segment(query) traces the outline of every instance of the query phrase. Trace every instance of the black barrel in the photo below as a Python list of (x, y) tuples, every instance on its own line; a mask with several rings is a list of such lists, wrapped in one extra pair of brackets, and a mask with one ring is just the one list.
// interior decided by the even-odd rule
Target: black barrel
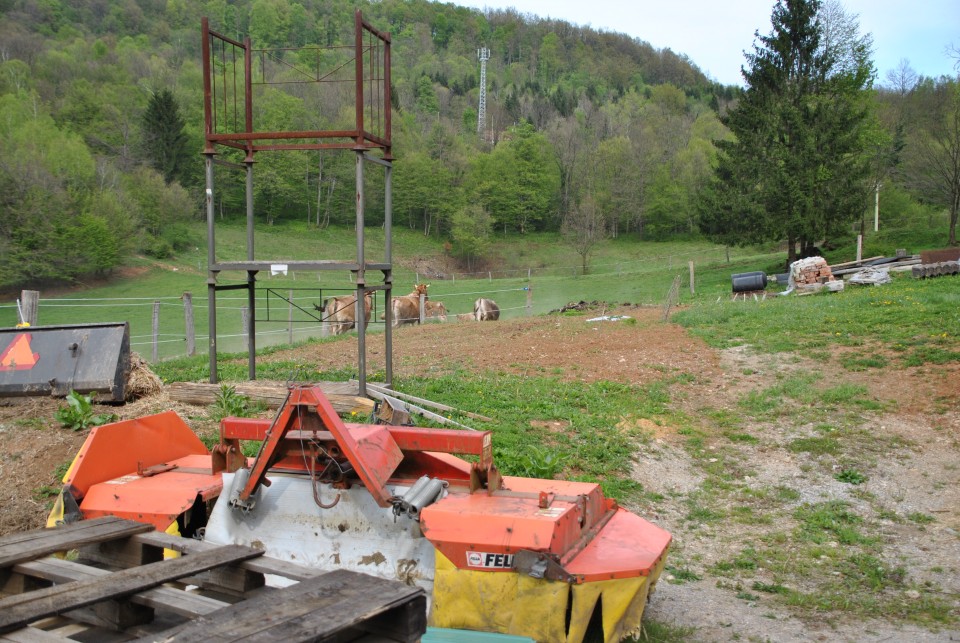
[(764, 290), (767, 285), (767, 276), (765, 272), (761, 271), (742, 273), (732, 275), (732, 289), (734, 293), (748, 292), (753, 291)]

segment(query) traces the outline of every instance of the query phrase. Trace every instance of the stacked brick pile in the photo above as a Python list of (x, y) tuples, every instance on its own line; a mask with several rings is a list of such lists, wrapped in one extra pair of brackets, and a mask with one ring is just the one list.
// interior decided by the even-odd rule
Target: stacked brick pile
[(807, 285), (819, 284), (821, 285), (835, 280), (830, 268), (825, 259), (821, 257), (810, 257), (808, 258), (799, 260), (791, 264), (791, 276), (794, 283), (798, 288)]
[(844, 282), (835, 278), (827, 262), (820, 256), (798, 260), (791, 265), (789, 281), (792, 289), (796, 289), (799, 294), (812, 294), (825, 288), (832, 292), (838, 292), (843, 290)]

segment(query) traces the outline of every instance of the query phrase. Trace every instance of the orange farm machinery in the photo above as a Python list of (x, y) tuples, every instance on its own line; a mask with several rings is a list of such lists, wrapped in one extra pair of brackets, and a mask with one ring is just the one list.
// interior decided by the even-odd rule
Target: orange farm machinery
[[(542, 641), (581, 642), (590, 627), (601, 629), (604, 641), (616, 641), (638, 632), (646, 600), (663, 567), (671, 534), (605, 498), (598, 484), (501, 476), (492, 459), (491, 432), (345, 423), (318, 387), (293, 387), (274, 420), (227, 418), (221, 422), (221, 441), (209, 451), (177, 414), (168, 412), (93, 428), (64, 479), (64, 488), (50, 517), (51, 524), (111, 515), (153, 524), (157, 529), (222, 544), (242, 544), (263, 548), (271, 556), (325, 569), (345, 568), (424, 587), (429, 597), (429, 621), (432, 626), (523, 635)], [(262, 441), (256, 457), (244, 457), (240, 442), (246, 440)]]

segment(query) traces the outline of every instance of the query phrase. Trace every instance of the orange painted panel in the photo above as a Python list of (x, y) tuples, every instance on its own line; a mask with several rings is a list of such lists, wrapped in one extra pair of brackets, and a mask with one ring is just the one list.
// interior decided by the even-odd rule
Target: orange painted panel
[(661, 557), (665, 555), (672, 539), (669, 533), (644, 519), (620, 508), (593, 540), (580, 553), (564, 566), (569, 573), (580, 576), (587, 582), (619, 578), (625, 578), (649, 574)]
[(193, 455), (167, 462), (178, 466), (174, 469), (149, 477), (138, 476), (135, 471), (92, 485), (79, 505), (85, 519), (110, 515), (152, 524), (159, 530), (165, 530), (178, 515), (189, 509), (199, 494), (205, 501), (218, 496), (223, 488), (220, 474), (205, 473), (211, 470), (210, 456)]
[(64, 483), (71, 486), (76, 496), (83, 497), (92, 485), (136, 472), (139, 464), (144, 468), (163, 463), (168, 463), (188, 455), (207, 455), (208, 451), (200, 440), (175, 412), (167, 411), (162, 413), (100, 426), (92, 429), (78, 455)]
[(458, 567), (465, 568), (469, 566), (468, 552), (475, 551), (500, 554), (512, 554), (520, 550), (550, 552), (560, 556), (572, 547), (580, 538), (580, 507), (575, 503), (556, 500), (547, 508), (539, 508), (537, 497), (521, 498), (480, 492), (471, 494), (453, 493), (421, 511), (421, 528), (428, 539)]

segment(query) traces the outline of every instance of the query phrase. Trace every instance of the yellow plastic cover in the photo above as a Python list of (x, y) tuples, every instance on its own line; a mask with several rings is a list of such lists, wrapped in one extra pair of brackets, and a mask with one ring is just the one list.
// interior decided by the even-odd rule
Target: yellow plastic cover
[[(582, 643), (598, 600), (601, 606), (604, 641), (613, 643), (640, 632), (641, 620), (651, 582), (656, 582), (663, 561), (650, 576), (602, 581), (575, 585), (533, 578), (520, 573), (475, 571), (458, 569), (438, 550), (430, 626), (497, 632), (527, 636), (541, 642)], [(572, 600), (569, 629), (566, 628), (567, 604)]]

